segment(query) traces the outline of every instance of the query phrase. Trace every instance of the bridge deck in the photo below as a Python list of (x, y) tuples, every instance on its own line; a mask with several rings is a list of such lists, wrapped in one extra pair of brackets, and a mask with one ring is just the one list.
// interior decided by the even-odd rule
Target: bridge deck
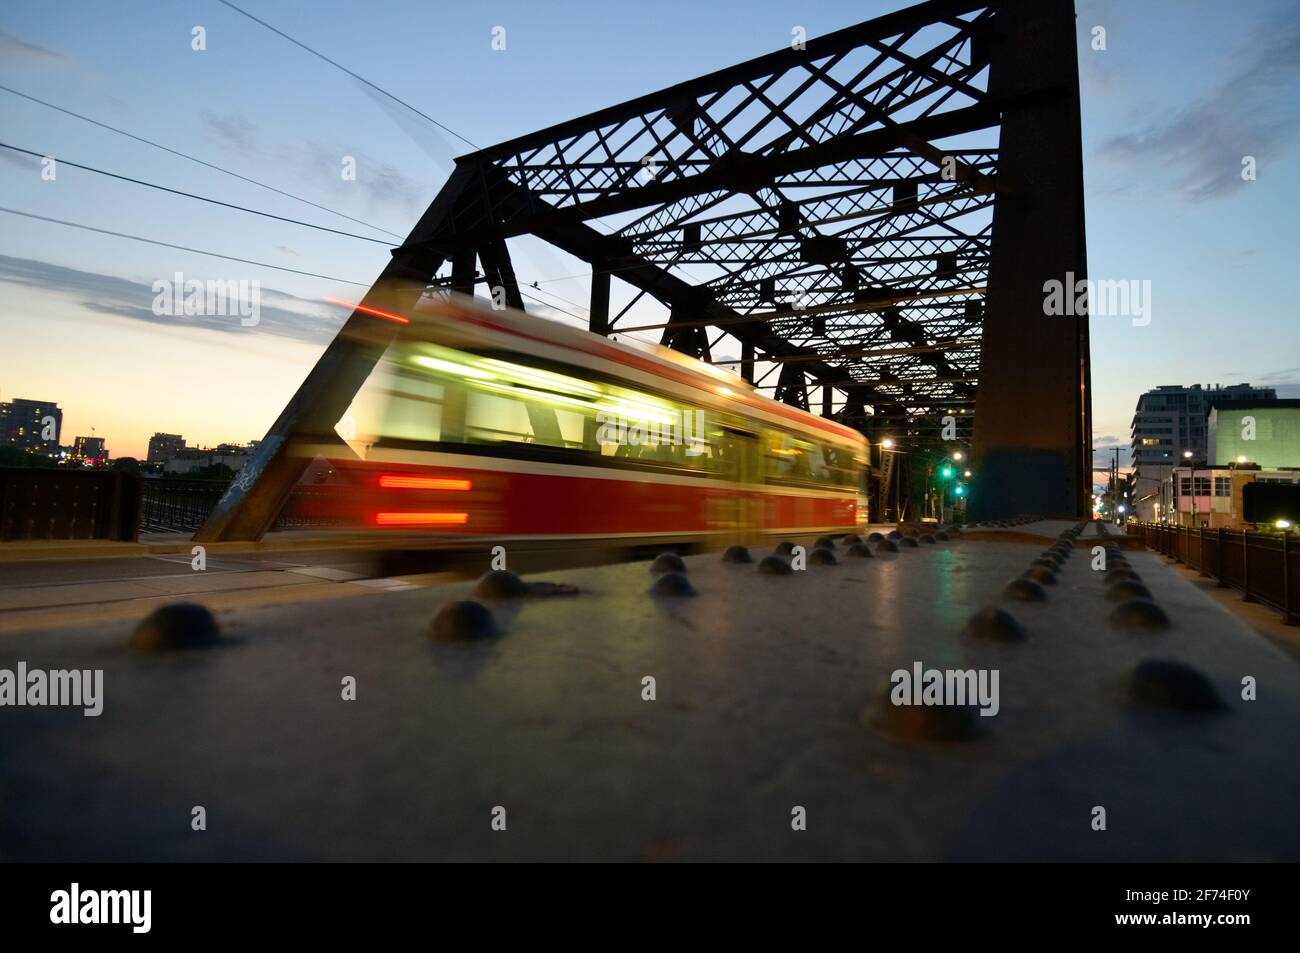
[[(431, 642), (425, 634), (439, 606), (467, 596), (473, 583), (430, 580), (341, 600), (305, 590), (298, 602), (222, 610), (226, 647), (177, 655), (143, 656), (126, 649), (133, 618), (2, 635), (6, 658), (45, 668), (103, 668), (106, 702), (100, 718), (53, 708), (11, 708), (0, 722), (5, 818), (0, 827), (0, 854), (9, 859), (149, 859), (718, 858), (1198, 860), (1300, 859), (1300, 833), (1293, 821), (1300, 771), (1291, 750), (1300, 732), (1300, 671), (1294, 662), (1149, 553), (1128, 556), (1174, 624), (1161, 632), (1125, 629), (1107, 620), (1115, 606), (1083, 547), (1066, 562), (1045, 603), (1012, 602), (999, 593), (1040, 551), (1023, 543), (964, 538), (866, 559), (849, 559), (778, 578), (709, 554), (685, 557), (696, 597), (652, 598), (647, 562), (568, 570), (528, 578), (576, 583), (580, 595), (491, 604), (505, 635), (486, 642)], [(882, 728), (876, 705), (892, 670), (924, 667), (998, 669), (1001, 711), (975, 721), (983, 733), (965, 743), (918, 740)], [(1228, 706), (1222, 714), (1194, 714), (1140, 705), (1125, 688), (1134, 665), (1148, 656), (1184, 660), (1210, 678)], [(1021, 644), (976, 640), (961, 631), (970, 615), (991, 604), (1008, 609), (1029, 634)], [(1247, 674), (1259, 680), (1259, 701), (1242, 701), (1239, 684)], [(208, 831), (190, 831), (192, 806), (207, 808)], [(509, 828), (493, 832), (490, 811), (505, 806)], [(790, 829), (794, 806), (807, 808), (807, 831)], [(357, 700), (341, 700), (340, 680), (356, 677)], [(1107, 831), (1091, 829), (1094, 806), (1106, 808)], [(644, 676), (656, 679), (656, 701), (642, 700)]]

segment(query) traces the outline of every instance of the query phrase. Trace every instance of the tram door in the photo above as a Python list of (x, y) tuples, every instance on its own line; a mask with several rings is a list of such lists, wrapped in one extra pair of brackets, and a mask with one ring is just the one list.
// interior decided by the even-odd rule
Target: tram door
[(757, 492), (761, 477), (761, 453), (757, 434), (741, 428), (723, 425), (721, 441), (721, 474), (728, 485), (729, 495), (721, 528), (732, 539), (739, 541), (752, 541), (757, 538), (763, 515), (761, 494)]

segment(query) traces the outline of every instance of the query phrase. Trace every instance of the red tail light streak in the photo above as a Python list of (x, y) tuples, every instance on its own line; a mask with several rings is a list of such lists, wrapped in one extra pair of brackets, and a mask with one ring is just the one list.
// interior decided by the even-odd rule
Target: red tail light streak
[(399, 489), (432, 490), (455, 491), (469, 491), (473, 485), (470, 480), (462, 479), (392, 474), (384, 474), (379, 477), (379, 484), (380, 488)]
[(462, 512), (380, 512), (375, 515), (376, 525), (391, 527), (417, 527), (463, 525), (468, 522), (468, 513)]
[(404, 317), (364, 305), (330, 297), (323, 297), (323, 301), (345, 307), (391, 321), (402, 324), (409, 324), (410, 320)]

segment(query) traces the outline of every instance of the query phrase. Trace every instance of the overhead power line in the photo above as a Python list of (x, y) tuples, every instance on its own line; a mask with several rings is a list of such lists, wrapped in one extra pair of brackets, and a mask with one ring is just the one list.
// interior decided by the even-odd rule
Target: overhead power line
[[(225, 260), (254, 265), (280, 271), (368, 288), (372, 284), (275, 265), (261, 261), (242, 258), (101, 228), (80, 223), (51, 217), (0, 206), (0, 212), (102, 234)], [(580, 320), (585, 320), (580, 316), (551, 304), (520, 289), (523, 295), (536, 302)]]
[(217, 0), (221, 3), (327, 63), (426, 120), (475, 149), (480, 150), (479, 146), (442, 123), (405, 101), (318, 51), (226, 0)]
[[(65, 159), (55, 157), (57, 162), (72, 167), (176, 195), (284, 222), (391, 247), (391, 242), (340, 230), (230, 203), (96, 168)], [(44, 158), (49, 155), (0, 142), (0, 147), (38, 158)]]
[(22, 92), (0, 83), (0, 90), (54, 110), (115, 133), (201, 165), (248, 183), (394, 237), (399, 239), (404, 238), (400, 234), (348, 215), (337, 210), (320, 204), (194, 156), (171, 148), (162, 144)]
[(80, 229), (162, 247), (174, 249), (220, 259), (263, 267), (279, 271), (369, 288), (371, 284), (284, 267), (260, 261), (232, 256), (100, 228), (80, 223), (36, 214), (6, 207), (0, 206), (0, 212)]

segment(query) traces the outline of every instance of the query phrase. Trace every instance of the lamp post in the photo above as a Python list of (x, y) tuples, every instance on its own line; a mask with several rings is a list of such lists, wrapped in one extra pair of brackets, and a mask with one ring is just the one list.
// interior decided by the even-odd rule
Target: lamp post
[[(894, 498), (894, 523), (901, 521), (900, 507), (901, 493), (901, 473), (897, 472), (897, 462), (893, 460), (893, 464), (890, 469), (895, 491)], [(886, 437), (881, 440), (879, 445), (883, 453), (893, 454), (894, 442), (892, 438)], [(886, 487), (886, 495), (888, 495), (888, 487)]]

